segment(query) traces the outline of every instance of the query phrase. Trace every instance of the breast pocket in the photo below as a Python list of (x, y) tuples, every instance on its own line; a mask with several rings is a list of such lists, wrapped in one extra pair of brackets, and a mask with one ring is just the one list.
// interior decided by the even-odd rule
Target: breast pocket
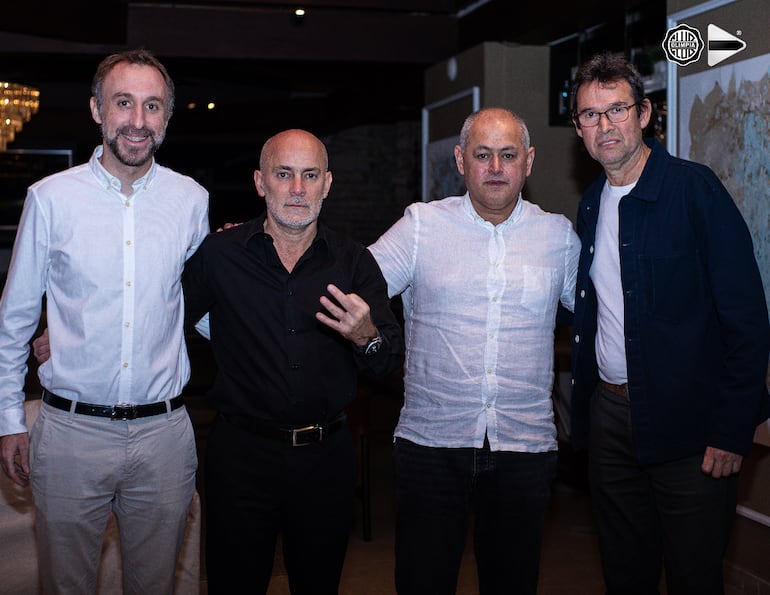
[(521, 299), (521, 306), (533, 314), (540, 316), (545, 315), (548, 311), (555, 306), (555, 301), (557, 278), (557, 270), (553, 268), (525, 265), (523, 268), (523, 289)]
[(686, 254), (682, 253), (645, 259), (642, 264), (646, 272), (645, 276), (648, 280), (647, 297), (651, 313), (661, 319), (673, 322), (678, 321), (685, 317), (690, 309), (704, 301), (706, 289), (704, 283), (701, 265), (697, 253)]

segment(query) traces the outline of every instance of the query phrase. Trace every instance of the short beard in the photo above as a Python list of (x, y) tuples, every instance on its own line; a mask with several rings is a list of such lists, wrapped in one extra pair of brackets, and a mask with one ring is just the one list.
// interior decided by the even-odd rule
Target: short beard
[(118, 161), (124, 165), (134, 167), (142, 166), (152, 159), (162, 143), (163, 136), (158, 141), (152, 132), (146, 129), (130, 131), (131, 132), (147, 133), (150, 141), (149, 147), (145, 150), (141, 150), (137, 148), (130, 149), (126, 151), (121, 150), (118, 140), (120, 136), (126, 132), (127, 128), (121, 128), (117, 130), (114, 137), (109, 137), (106, 131), (102, 125), (102, 132), (105, 143), (109, 148)]
[(273, 208), (273, 207), (268, 201), (267, 208), (271, 217), (278, 226), (288, 229), (297, 230), (304, 230), (316, 220), (317, 220), (320, 214), (320, 205), (314, 208), (309, 203), (310, 211), (308, 216), (303, 219), (292, 219), (283, 216), (279, 210)]

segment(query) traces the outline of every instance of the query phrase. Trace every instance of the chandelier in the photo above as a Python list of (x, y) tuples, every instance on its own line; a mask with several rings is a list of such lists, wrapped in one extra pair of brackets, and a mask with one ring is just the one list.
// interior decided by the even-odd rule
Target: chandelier
[(7, 144), (14, 140), (15, 136), (38, 110), (40, 93), (38, 89), (19, 84), (0, 81), (0, 152), (4, 152), (7, 148)]

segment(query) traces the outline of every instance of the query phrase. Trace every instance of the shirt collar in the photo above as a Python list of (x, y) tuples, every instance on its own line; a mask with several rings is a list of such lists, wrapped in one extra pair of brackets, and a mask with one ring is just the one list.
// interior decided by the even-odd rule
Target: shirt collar
[[(104, 184), (106, 188), (113, 188), (120, 192), (122, 184), (120, 180), (105, 169), (99, 160), (103, 153), (104, 149), (103, 145), (98, 145), (94, 150), (89, 161), (90, 168), (99, 181)], [(134, 192), (143, 187), (148, 187), (156, 175), (157, 169), (157, 164), (153, 156), (151, 166), (145, 175), (133, 182), (132, 187)]]
[(653, 202), (657, 201), (662, 191), (662, 187), (667, 160), (670, 156), (666, 149), (654, 138), (645, 138), (644, 141), (651, 151), (640, 177), (637, 181), (635, 186), (628, 194), (646, 202)]
[[(244, 246), (254, 238), (259, 235), (267, 236), (264, 230), (264, 226), (266, 218), (266, 213), (263, 212), (261, 215), (243, 224), (245, 233), (243, 237)], [(329, 242), (328, 237), (328, 230), (325, 225), (318, 221), (316, 235), (311, 245), (321, 242), (327, 246)]]
[(523, 199), (521, 193), (519, 193), (515, 207), (507, 219), (499, 224), (495, 226), (479, 215), (473, 206), (467, 191), (463, 198), (463, 207), (467, 215), (477, 224), (502, 228), (506, 228), (514, 223), (521, 217), (523, 210)]

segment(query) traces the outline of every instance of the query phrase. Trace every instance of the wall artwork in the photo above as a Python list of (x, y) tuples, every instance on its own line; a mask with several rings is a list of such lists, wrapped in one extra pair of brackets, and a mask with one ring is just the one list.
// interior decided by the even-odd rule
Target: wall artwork
[(680, 78), (680, 118), (679, 122), (680, 156), (704, 164), (712, 168), (730, 192), (750, 229), (770, 310), (770, 163), (767, 158), (770, 153), (770, 53), (762, 56)]
[[(680, 156), (704, 164), (712, 168), (732, 195), (750, 230), (768, 304), (770, 311), (770, 162), (767, 157), (770, 153), (770, 53), (765, 55), (679, 78), (680, 117), (679, 122)], [(758, 430), (755, 441), (770, 446), (770, 422), (766, 422)], [(767, 380), (770, 386), (770, 369)]]
[(454, 148), (459, 142), (459, 136), (428, 143), (426, 158), (426, 186), (427, 194), (426, 201), (434, 200), (452, 196), (462, 195), (466, 192), (463, 176), (458, 172), (454, 155)]
[[(422, 200), (426, 202), (450, 196), (461, 195), (465, 193), (464, 180), (457, 170), (454, 157), (454, 148), (459, 142), (459, 135), (449, 137), (438, 140), (431, 140), (431, 114), (434, 110), (454, 104), (463, 104), (470, 99), (472, 106), (471, 112), (479, 111), (481, 103), (480, 89), (477, 85), (443, 98), (423, 107), (422, 112)], [(461, 127), (468, 112), (463, 109), (463, 115), (456, 123), (456, 130)]]

